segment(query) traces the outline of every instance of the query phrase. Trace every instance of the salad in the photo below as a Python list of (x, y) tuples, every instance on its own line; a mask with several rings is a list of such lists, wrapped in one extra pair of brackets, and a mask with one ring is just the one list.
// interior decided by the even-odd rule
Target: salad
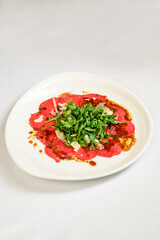
[(31, 135), (45, 145), (45, 152), (49, 157), (53, 158), (56, 162), (60, 162), (62, 160), (72, 160), (88, 162), (93, 166), (97, 164), (92, 160), (97, 156), (108, 158), (118, 155), (123, 151), (129, 151), (136, 141), (135, 134), (135, 127), (132, 122), (132, 118), (128, 110), (116, 103), (110, 100), (105, 96), (97, 94), (82, 94), (80, 95), (68, 93), (64, 93), (57, 97), (51, 98), (41, 103), (37, 112), (32, 114), (29, 119), (29, 123), (32, 128)]

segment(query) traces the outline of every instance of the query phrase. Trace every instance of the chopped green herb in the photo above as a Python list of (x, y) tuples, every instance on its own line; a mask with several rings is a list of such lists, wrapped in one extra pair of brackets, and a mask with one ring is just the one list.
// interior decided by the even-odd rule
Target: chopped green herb
[[(90, 150), (92, 150), (97, 143), (98, 142), (102, 140), (104, 138), (109, 138), (110, 134), (106, 132), (106, 127), (110, 127), (113, 125), (122, 123), (114, 119), (118, 116), (114, 114), (110, 115), (109, 115), (104, 111), (106, 107), (102, 105), (93, 106), (91, 103), (82, 106), (78, 106), (73, 102), (69, 100), (67, 101), (69, 102), (65, 105), (65, 109), (62, 110), (64, 111), (58, 112), (56, 114), (56, 118), (55, 116), (52, 120), (50, 117), (46, 123), (50, 122), (54, 120), (55, 120), (56, 124), (50, 126), (58, 130), (59, 130), (64, 133), (64, 137), (66, 140), (66, 145), (71, 146), (71, 143), (76, 141), (77, 142), (83, 147), (85, 147), (89, 146)], [(105, 141), (103, 142), (107, 143), (109, 142)]]
[(53, 118), (51, 118), (49, 117), (47, 121), (44, 123), (46, 123), (56, 120), (58, 117), (59, 119), (60, 114), (58, 113), (57, 112), (57, 116)]
[(49, 117), (47, 121), (44, 123), (46, 123), (50, 122), (54, 120), (54, 118), (52, 119)]
[(108, 144), (109, 142), (104, 140), (103, 142)]

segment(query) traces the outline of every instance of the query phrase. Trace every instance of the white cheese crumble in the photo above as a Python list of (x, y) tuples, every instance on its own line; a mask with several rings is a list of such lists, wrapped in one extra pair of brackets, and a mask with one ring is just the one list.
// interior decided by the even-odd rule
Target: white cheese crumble
[(58, 130), (55, 130), (56, 136), (57, 134), (58, 139), (63, 140), (65, 140), (64, 135), (64, 133)]
[(95, 139), (96, 144), (96, 148), (100, 150), (104, 149), (104, 148), (103, 144), (100, 143), (98, 139)]
[(61, 110), (66, 110), (68, 108), (66, 107), (65, 107), (67, 103), (61, 103), (57, 104), (59, 105)]
[(96, 144), (96, 148), (100, 150), (104, 149), (104, 148), (103, 144), (99, 143), (100, 144)]
[(88, 135), (86, 133), (85, 138), (86, 143), (90, 144), (88, 143), (90, 143), (90, 139)]
[(34, 122), (42, 122), (43, 120), (43, 116), (42, 114), (39, 118), (34, 120)]
[(76, 142), (73, 142), (72, 141), (71, 146), (75, 149), (73, 150), (77, 152), (80, 148), (81, 147), (79, 143), (75, 141)]
[(57, 111), (57, 107), (56, 102), (54, 97), (53, 99), (53, 103), (55, 110), (56, 113)]
[(54, 110), (52, 109), (50, 113), (53, 115), (55, 114)]
[(104, 113), (108, 113), (106, 114), (111, 115), (113, 114), (113, 110), (112, 112), (109, 108), (105, 108), (104, 111)]

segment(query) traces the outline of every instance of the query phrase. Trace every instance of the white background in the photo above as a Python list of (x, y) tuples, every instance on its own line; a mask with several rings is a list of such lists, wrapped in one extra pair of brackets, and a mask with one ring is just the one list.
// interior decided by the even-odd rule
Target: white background
[[(160, 116), (159, 112), (160, 102), (160, 0), (101, 0), (97, 1), (85, 0), (78, 1), (70, 0), (18, 0), (0, 0), (0, 155), (0, 240), (7, 240), (82, 240), (144, 240), (160, 240), (160, 159), (159, 154)], [(96, 180), (80, 182), (63, 182), (43, 180), (29, 176), (16, 167), (7, 153), (4, 140), (4, 132), (5, 124), (8, 114), (18, 98), (33, 85), (52, 75), (69, 71), (78, 71), (87, 72), (104, 76), (114, 80), (131, 90), (146, 104), (153, 118), (154, 130), (150, 145), (137, 162), (127, 169), (115, 175)]]

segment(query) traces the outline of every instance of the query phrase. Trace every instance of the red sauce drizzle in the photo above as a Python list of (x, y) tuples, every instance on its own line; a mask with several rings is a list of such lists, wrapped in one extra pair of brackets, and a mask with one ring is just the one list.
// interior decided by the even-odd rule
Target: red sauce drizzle
[(89, 164), (92, 166), (96, 166), (96, 162), (94, 161), (89, 161)]

